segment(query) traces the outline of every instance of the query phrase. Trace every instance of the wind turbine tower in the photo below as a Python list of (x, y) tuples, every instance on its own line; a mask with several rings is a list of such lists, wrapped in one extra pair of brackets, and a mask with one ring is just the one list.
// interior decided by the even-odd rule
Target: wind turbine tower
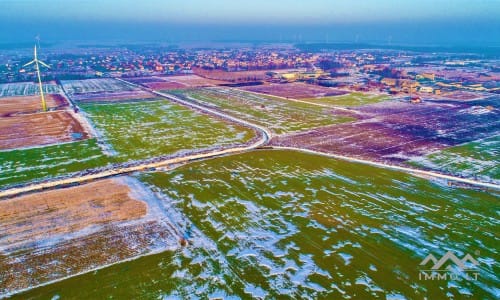
[(40, 72), (40, 65), (50, 68), (50, 66), (43, 62), (37, 59), (37, 47), (35, 43), (34, 52), (34, 60), (31, 61), (24, 65), (22, 66), (25, 67), (31, 65), (31, 64), (35, 64), (35, 69), (37, 73), (39, 88), (41, 97), (42, 105), (42, 109), (44, 112), (47, 111), (47, 107), (44, 96)]

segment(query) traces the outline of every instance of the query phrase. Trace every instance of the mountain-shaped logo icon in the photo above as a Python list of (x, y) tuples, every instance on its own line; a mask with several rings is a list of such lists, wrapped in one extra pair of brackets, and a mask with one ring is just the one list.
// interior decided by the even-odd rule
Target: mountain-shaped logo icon
[(470, 254), (466, 254), (461, 260), (454, 254), (450, 251), (449, 251), (438, 260), (430, 253), (420, 264), (422, 266), (427, 265), (430, 260), (433, 264), (430, 270), (439, 270), (449, 262), (453, 263), (448, 265), (445, 269), (450, 271), (452, 264), (456, 265), (460, 270), (467, 270), (468, 268), (466, 264), (473, 264), (471, 265), (476, 266), (479, 264), (478, 261), (473, 258)]

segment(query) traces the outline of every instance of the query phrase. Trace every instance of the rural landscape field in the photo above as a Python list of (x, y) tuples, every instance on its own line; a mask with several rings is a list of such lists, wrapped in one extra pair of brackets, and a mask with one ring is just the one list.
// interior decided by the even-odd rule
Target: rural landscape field
[[(331, 88), (312, 88), (296, 95), (306, 83), (287, 83), (256, 92), (206, 82), (206, 86), (175, 86), (157, 91), (149, 87), (159, 80), (177, 80), (176, 76), (126, 81), (103, 79), (63, 81), (59, 94), (48, 96), (50, 113), (66, 113), (79, 125), (60, 132), (34, 128), (38, 139), (16, 137), (15, 143), (4, 134), (6, 148), (1, 152), (2, 190), (19, 192), (2, 200), (1, 293), (22, 299), (47, 296), (97, 298), (176, 297), (226, 298), (232, 295), (257, 298), (274, 298), (284, 294), (297, 298), (378, 298), (404, 299), (431, 294), (436, 297), (465, 297), (472, 294), (488, 297), (498, 292), (490, 287), (496, 283), (496, 220), (498, 171), (497, 136), (490, 129), (498, 127), (497, 111), (489, 118), (490, 127), (472, 113), (464, 116), (469, 124), (479, 124), (457, 134), (461, 121), (449, 122), (468, 108), (466, 103), (429, 103), (422, 105), (407, 104), (386, 94), (349, 93)], [(478, 282), (440, 281), (415, 282), (419, 263), (430, 252), (440, 256), (449, 249), (460, 255), (476, 251), (481, 254)], [(40, 112), (33, 92), (26, 90), (26, 94), (1, 98), (6, 104), (2, 124), (12, 124), (18, 115), (33, 121), (47, 113)], [(236, 148), (235, 154), (201, 162), (188, 163), (195, 157)], [(424, 126), (444, 128), (435, 136)], [(16, 103), (30, 102), (30, 109), (18, 109)], [(75, 291), (74, 285), (86, 284), (86, 292)], [(459, 175), (453, 181), (439, 174)], [(54, 187), (40, 193), (40, 184)], [(474, 187), (477, 180), (491, 185)], [(462, 177), (474, 180), (472, 184), (461, 182)], [(240, 154), (258, 146), (263, 149)], [(352, 157), (354, 162), (336, 156)], [(390, 170), (394, 166), (408, 169)]]
[[(383, 296), (407, 298), (431, 292), (437, 298), (445, 298), (448, 292), (456, 297), (469, 294), (488, 296), (492, 291), (484, 288), (493, 284), (499, 267), (494, 262), (495, 232), (499, 228), (492, 218), (491, 210), (496, 207), (497, 197), (478, 191), (462, 191), (402, 173), (291, 151), (272, 151), (266, 150), (196, 163), (172, 171), (140, 174), (138, 179), (154, 193), (161, 195), (157, 201), (170, 210), (177, 210), (182, 217), (177, 220), (179, 228), (192, 228), (193, 246), (120, 264), (22, 294), (19, 298), (56, 294), (63, 298), (75, 295), (72, 286), (82, 281), (90, 285), (88, 296), (107, 297), (112, 295), (116, 278), (135, 276), (119, 284), (132, 287), (120, 295), (126, 298), (140, 297), (144, 291), (149, 299), (168, 295), (187, 299), (191, 294), (203, 298), (226, 297), (235, 293), (247, 297), (275, 298), (285, 294), (299, 298), (316, 297), (328, 299), (354, 295), (364, 298)], [(456, 282), (450, 282), (456, 288), (449, 288), (443, 283), (430, 282), (415, 284), (412, 279), (417, 272), (414, 267), (426, 256), (429, 245), (438, 249), (450, 249), (462, 253), (479, 250), (483, 260), (480, 283), (463, 286)], [(448, 201), (452, 192), (454, 201)]]
[(263, 1), (183, 1), (174, 4), (160, 1), (84, 1), (80, 3), (29, 0), (8, 2), (0, 12), (3, 41), (0, 45), (0, 299), (390, 299), (500, 299), (500, 201), (500, 56), (498, 38), (500, 4), (493, 1), (442, 0), (433, 2), (356, 1)]

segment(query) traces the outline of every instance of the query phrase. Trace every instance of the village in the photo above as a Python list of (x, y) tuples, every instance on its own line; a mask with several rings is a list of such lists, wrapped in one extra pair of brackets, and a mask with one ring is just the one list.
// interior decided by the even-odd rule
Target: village
[[(136, 46), (57, 48), (36, 44), (32, 49), (0, 52), (0, 229), (0, 298), (20, 299), (72, 296), (74, 284), (82, 285), (83, 298), (112, 298), (115, 284), (124, 284), (124, 298), (159, 298), (180, 292), (180, 300), (198, 293), (202, 299), (222, 299), (236, 292), (244, 298), (275, 299), (289, 293), (284, 284), (299, 296), (341, 299), (345, 295), (357, 295), (362, 298), (412, 299), (432, 293), (439, 300), (449, 295), (466, 296), (465, 288), (485, 299), (496, 293), (482, 287), (496, 284), (496, 241), (493, 236), (500, 178), (498, 156), (500, 124), (498, 63), (494, 58), (473, 54), (439, 54), (380, 49), (308, 50), (290, 45), (207, 48)], [(397, 268), (405, 279), (416, 276), (419, 264), (430, 254), (424, 248), (431, 243), (459, 254), (481, 249), (478, 282), (438, 281), (387, 281)], [(211, 282), (223, 282), (214, 296), (206, 281), (207, 275)], [(388, 252), (366, 252), (383, 244)], [(242, 281), (228, 284), (223, 280), (238, 276)], [(99, 287), (84, 282), (90, 275)], [(138, 284), (123, 280), (132, 277)]]
[[(500, 94), (499, 80), (500, 74), (497, 61), (477, 55), (465, 54), (444, 54), (437, 57), (416, 52), (372, 49), (368, 50), (355, 50), (323, 51), (315, 53), (303, 51), (290, 45), (281, 45), (277, 44), (258, 47), (199, 49), (180, 49), (173, 47), (141, 48), (86, 48), (78, 54), (69, 55), (47, 48), (45, 60), (52, 67), (44, 72), (44, 80), (80, 79), (106, 77), (128, 78), (150, 76), (196, 75), (209, 79), (226, 81), (236, 85), (257, 85), (265, 83), (287, 83), (299, 81), (314, 85), (334, 87), (352, 91), (383, 92), (406, 99), (415, 103), (431, 99), (447, 99), (468, 100), (481, 99), (490, 94)], [(35, 80), (34, 71), (21, 67), (27, 59), (20, 55), (14, 58), (0, 58), (0, 83)]]

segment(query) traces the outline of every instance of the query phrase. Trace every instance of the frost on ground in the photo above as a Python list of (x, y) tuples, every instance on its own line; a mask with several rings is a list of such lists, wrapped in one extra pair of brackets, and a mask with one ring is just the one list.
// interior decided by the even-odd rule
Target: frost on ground
[(139, 255), (177, 247), (179, 234), (176, 226), (163, 213), (154, 195), (135, 179), (127, 177), (122, 177), (93, 182), (85, 185), (27, 195), (0, 201), (0, 272), (0, 297), (9, 293), (73, 275)]
[(29, 114), (0, 118), (0, 150), (6, 150), (54, 144), (64, 142), (87, 139), (89, 134), (74, 116), (75, 114), (71, 111), (52, 111), (43, 113)]
[[(492, 262), (497, 255), (495, 234), (499, 223), (495, 212), (498, 196), (477, 191), (453, 189), (402, 173), (295, 152), (277, 151), (260, 151), (199, 162), (168, 171), (138, 175), (140, 180), (148, 187), (158, 201), (151, 211), (168, 216), (169, 224), (178, 224), (177, 232), (188, 239), (189, 246), (123, 263), (19, 295), (19, 299), (57, 294), (64, 298), (82, 297), (87, 298), (212, 299), (281, 298), (314, 299), (368, 299), (377, 298), (398, 299), (466, 297), (470, 293), (479, 298), (498, 298), (498, 290), (489, 288), (497, 283), (498, 266)], [(440, 257), (449, 249), (459, 256), (479, 250), (480, 278), (476, 283), (454, 280), (450, 283), (418, 280), (419, 263), (430, 253)], [(72, 289), (75, 285), (81, 286), (78, 290)]]
[[(440, 298), (448, 293), (457, 297), (464, 296), (466, 291), (473, 291), (474, 295), (492, 296), (491, 291), (482, 287), (493, 284), (498, 267), (482, 263), (479, 270), (481, 277), (479, 283), (456, 281), (450, 288), (444, 282), (419, 282), (418, 277), (419, 263), (430, 253), (440, 256), (450, 249), (461, 257), (466, 253), (479, 249), (482, 257), (496, 257), (495, 239), (490, 233), (498, 229), (498, 220), (491, 209), (496, 205), (496, 196), (480, 192), (452, 189), (401, 173), (292, 152), (275, 151), (252, 153), (193, 164), (164, 174), (156, 173), (143, 176), (143, 180), (151, 184), (153, 189), (166, 195), (167, 202), (187, 216), (195, 228), (191, 246), (185, 252), (171, 254), (180, 262), (169, 270), (175, 283), (166, 287), (166, 281), (150, 272), (154, 283), (144, 280), (138, 285), (159, 288), (163, 297), (196, 295), (203, 298), (212, 295), (228, 295), (242, 297), (279, 297), (285, 295), (298, 298), (315, 298), (322, 297), (339, 299), (357, 296), (364, 299), (374, 298), (409, 299), (429, 296)], [(158, 296), (154, 291), (149, 296)]]
[[(405, 165), (409, 163), (444, 172), (487, 180), (498, 176), (498, 169), (493, 164), (498, 161), (499, 144), (482, 146), (473, 142), (497, 136), (500, 131), (500, 111), (495, 109), (485, 114), (477, 114), (463, 113), (478, 103), (451, 103), (444, 101), (425, 102), (417, 105), (400, 101), (387, 102), (356, 107), (358, 121), (322, 127), (306, 131), (274, 137), (271, 142), (272, 145), (305, 148), (323, 152), (394, 164)], [(478, 101), (482, 106), (498, 105), (498, 96), (490, 99)]]
[[(11, 96), (22, 96), (39, 95), (39, 87), (37, 83), (31, 82), (18, 82), (14, 83), (8, 83), (0, 84), (0, 97)], [(42, 87), (45, 94), (58, 94), (61, 90), (59, 86), (54, 82), (44, 83)]]
[(496, 136), (468, 143), (458, 146), (449, 148), (432, 153), (424, 157), (414, 158), (411, 162), (416, 165), (422, 166), (430, 169), (439, 170), (449, 173), (465, 177), (473, 177), (482, 180), (500, 183), (500, 134)]
[(52, 176), (58, 176), (98, 167), (102, 167), (108, 163), (108, 159), (102, 152), (97, 144), (96, 139), (87, 139), (87, 140), (33, 148), (0, 152), (0, 187), (4, 187), (8, 185), (36, 180), (37, 181), (46, 179)]
[(220, 110), (226, 113), (250, 122), (264, 126), (276, 133), (281, 134), (334, 124), (352, 121), (352, 118), (334, 114), (332, 111), (311, 104), (294, 102), (279, 98), (270, 96), (251, 93), (240, 90), (217, 87), (193, 89), (170, 91), (170, 93), (174, 94), (182, 99)]
[(127, 161), (131, 159), (142, 159), (165, 155), (179, 154), (184, 151), (197, 150), (206, 148), (242, 144), (250, 140), (254, 134), (252, 130), (198, 113), (165, 100), (155, 100), (157, 101), (107, 104), (85, 104), (81, 106), (89, 120), (94, 126), (101, 144), (106, 144), (106, 153), (115, 155), (118, 160)]
[(133, 91), (138, 89), (131, 86), (118, 80), (109, 78), (102, 79), (97, 79), (75, 80), (62, 80), (61, 83), (67, 93), (71, 96), (79, 94), (89, 93), (110, 92), (114, 92)]

